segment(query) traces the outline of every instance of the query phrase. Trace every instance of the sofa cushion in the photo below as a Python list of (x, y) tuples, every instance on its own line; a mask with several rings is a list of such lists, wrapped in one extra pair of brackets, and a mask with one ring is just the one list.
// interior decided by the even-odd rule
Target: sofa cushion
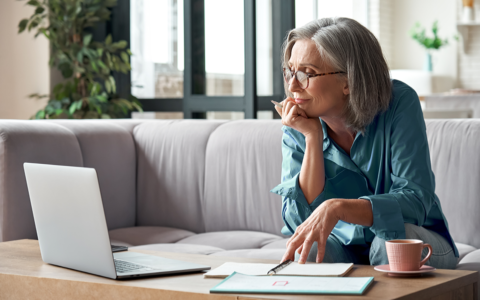
[(166, 252), (187, 253), (192, 254), (196, 254), (209, 255), (214, 253), (226, 251), (220, 248), (209, 246), (194, 244), (182, 244), (174, 243), (172, 244), (154, 244), (138, 246), (130, 247), (130, 249), (144, 250)]
[(206, 231), (245, 230), (251, 230), (265, 232), (280, 235), (280, 231), (284, 224), (281, 217), (281, 197), (268, 191), (280, 183), (282, 158), (281, 149), (282, 133), (280, 120), (242, 120), (225, 123), (212, 133), (208, 142), (206, 155), (204, 207)]
[(274, 241), (281, 239), (281, 237), (268, 233), (249, 231), (225, 231), (223, 232), (212, 232), (193, 235), (176, 242), (183, 244), (193, 244), (206, 245), (220, 248), (228, 250), (260, 248)]
[(480, 154), (480, 119), (430, 120), (426, 119), (426, 122), (432, 169), (435, 175), (436, 183), (435, 191), (439, 198), (444, 213), (448, 221), (450, 233), (455, 241), (480, 248), (480, 237), (478, 230), (480, 223), (478, 216), (480, 209), (480, 203), (478, 195), (480, 195)]
[(241, 250), (232, 250), (213, 253), (212, 256), (235, 257), (253, 258), (264, 259), (270, 259), (280, 261), (286, 251), (282, 249), (243, 249)]
[(188, 230), (196, 233), (205, 232), (204, 218), (201, 203), (204, 194), (205, 160), (205, 154), (208, 140), (211, 133), (225, 121), (188, 120), (162, 121), (142, 122), (134, 128), (133, 134), (136, 145), (137, 155), (137, 225), (144, 226), (164, 226)]
[(474, 263), (480, 263), (480, 249), (478, 249), (467, 254), (460, 260), (459, 264)]
[(288, 239), (283, 239), (275, 241), (272, 242), (263, 246), (262, 249), (283, 249), (285, 252), (286, 248), (286, 244), (289, 239), (287, 238)]
[(94, 168), (97, 174), (102, 197), (103, 205), (108, 228), (109, 230), (126, 227), (135, 226), (136, 210), (136, 158), (134, 141), (131, 133), (121, 126), (112, 122), (108, 122), (97, 120), (54, 120), (53, 122), (67, 128), (74, 133), (79, 143), (82, 154), (84, 167)]
[[(475, 247), (468, 245), (460, 243), (455, 243), (459, 253), (459, 257), (458, 261), (460, 262), (466, 255), (478, 249), (475, 248)], [(480, 261), (479, 262), (480, 264)]]
[(132, 227), (117, 229), (109, 231), (109, 234), (112, 244), (118, 245), (133, 246), (163, 243), (173, 243), (190, 236), (194, 235), (194, 233), (186, 230), (156, 226), (139, 226), (137, 227)]
[(83, 166), (82, 153), (77, 139), (73, 133), (65, 127), (45, 121), (30, 121), (0, 120), (0, 127), (0, 216), (0, 241), (5, 241), (28, 238), (35, 240), (37, 236), (23, 166), (24, 162), (72, 166)]

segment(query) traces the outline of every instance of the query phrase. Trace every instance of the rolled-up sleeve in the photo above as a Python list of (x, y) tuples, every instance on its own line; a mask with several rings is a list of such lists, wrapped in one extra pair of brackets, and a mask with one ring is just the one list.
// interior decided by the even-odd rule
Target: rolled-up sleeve
[(391, 173), (384, 176), (390, 176), (391, 182), (389, 192), (385, 194), (367, 195), (360, 198), (369, 200), (372, 204), (373, 218), (373, 225), (369, 228), (374, 234), (386, 240), (398, 238), (405, 238), (405, 230), (404, 223), (411, 223), (421, 227), (425, 222), (428, 214), (435, 202), (435, 183), (430, 161), (430, 157), (426, 132), (426, 128), (417, 94), (411, 89), (398, 96), (403, 97), (394, 102), (397, 106), (393, 108), (393, 117), (390, 129), (390, 135), (386, 134), (386, 139), (390, 139), (389, 143), (390, 147), (386, 150), (386, 154), (391, 156)]
[[(298, 226), (309, 216), (318, 205), (321, 195), (318, 196), (310, 206), (307, 201), (299, 185), (299, 177), (304, 154), (305, 144), (304, 137), (299, 133), (285, 125), (282, 129), (284, 132), (282, 139), (282, 174), (281, 183), (270, 191), (282, 196), (282, 217), (289, 233), (293, 234)], [(287, 234), (285, 228), (282, 233)]]

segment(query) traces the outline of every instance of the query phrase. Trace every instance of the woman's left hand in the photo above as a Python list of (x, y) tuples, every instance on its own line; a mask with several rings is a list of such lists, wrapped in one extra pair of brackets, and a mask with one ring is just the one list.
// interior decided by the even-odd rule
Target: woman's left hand
[(298, 226), (294, 234), (287, 243), (287, 249), (281, 261), (282, 262), (295, 259), (295, 252), (297, 248), (300, 255), (299, 263), (301, 264), (305, 263), (313, 243), (316, 242), (318, 248), (316, 262), (318, 263), (322, 262), (325, 252), (326, 242), (331, 232), (339, 220), (340, 220), (338, 211), (339, 207), (338, 202), (332, 199), (322, 203), (300, 226)]

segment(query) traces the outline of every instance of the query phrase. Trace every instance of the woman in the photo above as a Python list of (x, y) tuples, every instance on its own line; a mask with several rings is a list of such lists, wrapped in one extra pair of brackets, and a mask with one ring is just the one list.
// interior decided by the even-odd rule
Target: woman
[(435, 181), (431, 166), (425, 125), (418, 97), (413, 89), (400, 81), (390, 80), (388, 68), (377, 40), (370, 31), (354, 20), (345, 18), (326, 18), (313, 21), (302, 27), (291, 30), (284, 44), (283, 64), (287, 99), (282, 102), (283, 108), (275, 107), (282, 118), (283, 127), (282, 154), (282, 183), (271, 191), (283, 196), (282, 216), (286, 225), (281, 232), (293, 236), (289, 239), (283, 261), (296, 258), (301, 264), (306, 261), (327, 262), (349, 262), (374, 265), (389, 264), (384, 241), (394, 239), (419, 239), (433, 246), (433, 253), (427, 264), (439, 268), (451, 269), (456, 267), (458, 252), (448, 230), (448, 225), (435, 192)]

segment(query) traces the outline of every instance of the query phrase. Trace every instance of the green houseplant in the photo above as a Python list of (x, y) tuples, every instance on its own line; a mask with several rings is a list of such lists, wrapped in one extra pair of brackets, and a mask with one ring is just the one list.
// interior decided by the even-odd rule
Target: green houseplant
[(56, 118), (115, 118), (126, 117), (129, 111), (135, 110), (142, 111), (140, 101), (131, 95), (126, 99), (121, 98), (116, 91), (116, 83), (112, 73), (117, 72), (127, 73), (131, 69), (129, 59), (131, 54), (126, 41), (113, 42), (110, 34), (103, 42), (92, 41), (92, 34), (86, 33), (85, 29), (93, 27), (99, 22), (109, 20), (111, 8), (117, 4), (117, 0), (29, 0), (26, 4), (36, 8), (31, 18), (21, 20), (18, 26), (18, 32), (36, 30), (35, 37), (42, 34), (50, 41), (51, 49), (50, 66), (54, 66), (59, 69), (65, 81), (54, 86), (51, 96), (32, 94), (32, 98), (50, 98), (45, 108), (37, 112), (33, 118), (37, 119)]
[(431, 72), (433, 68), (432, 64), (432, 60), (431, 51), (433, 50), (437, 50), (446, 45), (448, 45), (448, 39), (442, 39), (438, 37), (438, 20), (433, 23), (432, 29), (433, 37), (426, 37), (426, 29), (421, 27), (420, 23), (417, 22), (414, 26), (410, 31), (410, 36), (416, 41), (420, 44), (425, 47), (426, 51), (426, 57), (424, 67), (425, 70)]

